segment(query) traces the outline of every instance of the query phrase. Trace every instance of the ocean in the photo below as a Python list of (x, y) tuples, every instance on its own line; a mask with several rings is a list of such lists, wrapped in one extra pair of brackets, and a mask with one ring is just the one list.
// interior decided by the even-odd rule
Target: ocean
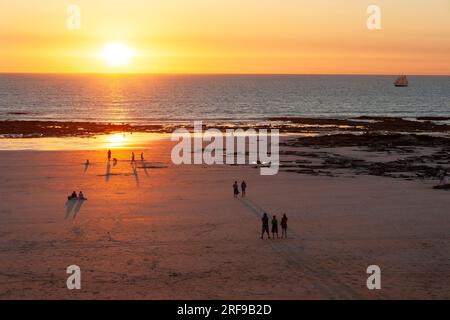
[(450, 77), (416, 76), (409, 76), (410, 86), (406, 88), (397, 88), (393, 86), (394, 76), (324, 76), (298, 75), (53, 75), (4, 74), (0, 76), (0, 119), (5, 120), (45, 120), (111, 122), (121, 122), (141, 124), (166, 121), (215, 120), (240, 121), (265, 119), (269, 117), (316, 117), (345, 118), (361, 116), (393, 116), (410, 118), (420, 116), (450, 116)]

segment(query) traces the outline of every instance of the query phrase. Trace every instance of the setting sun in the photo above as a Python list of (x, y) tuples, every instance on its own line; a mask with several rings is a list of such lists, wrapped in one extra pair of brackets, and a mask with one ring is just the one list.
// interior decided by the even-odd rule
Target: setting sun
[(111, 66), (116, 67), (127, 65), (130, 63), (131, 58), (133, 58), (135, 54), (134, 51), (129, 48), (124, 44), (120, 42), (113, 43), (108, 43), (102, 48), (101, 56), (106, 63)]

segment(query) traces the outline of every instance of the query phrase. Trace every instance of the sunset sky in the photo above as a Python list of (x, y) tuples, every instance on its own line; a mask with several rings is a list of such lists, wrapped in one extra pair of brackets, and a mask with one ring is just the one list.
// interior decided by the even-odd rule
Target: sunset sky
[[(160, 73), (270, 73), (315, 74), (450, 74), (450, 0), (334, 0), (132, 0), (122, 1), (100, 0), (1, 0), (0, 21), (0, 72), (91, 73), (115, 72)], [(120, 43), (133, 52), (133, 58), (119, 66), (112, 65), (100, 54), (107, 43)], [(382, 12), (382, 30), (371, 31), (366, 28), (367, 7), (372, 4), (380, 5)], [(81, 30), (69, 30), (66, 24), (68, 17), (67, 8), (72, 3), (81, 8)]]

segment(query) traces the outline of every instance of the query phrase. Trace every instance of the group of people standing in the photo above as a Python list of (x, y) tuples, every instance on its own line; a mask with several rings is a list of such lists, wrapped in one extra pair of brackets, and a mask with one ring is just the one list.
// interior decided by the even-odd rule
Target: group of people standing
[[(280, 223), (274, 214), (271, 220), (271, 231), (269, 228), (269, 217), (265, 211), (262, 217), (262, 228), (261, 239), (263, 239), (266, 232), (269, 239), (270, 239), (270, 230), (273, 238), (280, 238), (278, 231), (278, 225), (280, 224), (282, 231), (281, 238), (287, 238), (287, 223), (288, 219), (286, 215), (287, 214), (283, 214)], [(245, 181), (242, 181), (241, 185), (241, 192), (239, 192), (239, 186), (236, 180), (233, 185), (233, 194), (235, 198), (242, 192), (242, 198), (246, 196), (247, 185)]]
[[(240, 193), (239, 188), (237, 181), (235, 181), (233, 185), (233, 193), (235, 198), (238, 197), (239, 193)], [(245, 197), (246, 195), (246, 191), (247, 185), (245, 181), (242, 181), (241, 185), (242, 197)]]
[[(131, 163), (134, 163), (136, 161), (135, 158), (135, 154), (136, 153), (132, 152), (131, 159)], [(112, 154), (111, 150), (108, 150), (108, 161), (110, 161), (112, 156)], [(144, 158), (144, 154), (142, 151), (140, 155), (141, 161), (142, 161), (146, 160)], [(117, 162), (117, 159), (115, 158), (112, 160), (115, 162)]]
[[(270, 239), (269, 226), (269, 219), (268, 214), (264, 212), (262, 219), (262, 228), (261, 239), (263, 239), (265, 233), (267, 233), (268, 239)], [(273, 240), (275, 237), (279, 238), (278, 229), (278, 220), (276, 216), (277, 215), (273, 215), (271, 222), (272, 226), (271, 230)], [(283, 214), (281, 221), (281, 223), (282, 233), (281, 238), (287, 238), (287, 223), (288, 219), (286, 215), (287, 214)]]

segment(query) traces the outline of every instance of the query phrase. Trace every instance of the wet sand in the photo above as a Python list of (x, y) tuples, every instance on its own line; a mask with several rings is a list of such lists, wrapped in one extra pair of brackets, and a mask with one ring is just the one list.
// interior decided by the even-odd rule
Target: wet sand
[[(327, 133), (331, 130), (338, 132), (418, 132), (426, 133), (436, 132), (449, 134), (450, 130), (449, 117), (423, 117), (415, 119), (409, 119), (389, 117), (372, 117), (366, 116), (362, 117), (345, 119), (321, 118), (291, 117), (276, 117), (258, 120), (236, 121), (219, 120), (215, 121), (211, 120), (204, 123), (204, 129), (215, 128), (225, 131), (230, 128), (239, 128), (246, 129), (250, 128), (259, 129), (273, 128), (285, 133)], [(119, 132), (137, 132), (170, 133), (179, 128), (185, 128), (192, 130), (192, 121), (164, 122), (149, 124), (134, 125), (125, 123), (105, 123), (58, 121), (33, 121), (11, 120), (0, 120), (0, 137), (22, 138), (27, 137), (67, 137), (80, 136), (84, 137)]]
[[(106, 161), (106, 151), (0, 151), (0, 195), (0, 299), (7, 299), (234, 299), (359, 299), (450, 298), (450, 215), (450, 192), (443, 190), (432, 190), (437, 181), (430, 178), (408, 180), (332, 168), (333, 175), (290, 172), (284, 167), (276, 176), (259, 176), (260, 171), (250, 166), (173, 166), (170, 160), (171, 141), (161, 140), (150, 143), (134, 153), (145, 152), (147, 160), (134, 171), (128, 160), (131, 150), (113, 150), (113, 157), (120, 159), (116, 166)], [(380, 150), (370, 154), (356, 147), (330, 146), (283, 146), (282, 150), (293, 150), (304, 153), (323, 151), (370, 159), (390, 161), (390, 157), (403, 155)], [(262, 211), (279, 216), (285, 212), (289, 219), (289, 239), (260, 240), (260, 215)], [(366, 287), (366, 268), (373, 264), (380, 265), (382, 273), (382, 290), (369, 291)], [(66, 287), (66, 267), (73, 264), (80, 266), (82, 273), (82, 289), (70, 291)], [(232, 182), (246, 179), (248, 186), (247, 199), (233, 199)], [(66, 197), (73, 190), (82, 190), (89, 200), (67, 208)], [(417, 149), (416, 154), (429, 154), (431, 150)], [(87, 168), (82, 163), (89, 158), (91, 163)], [(292, 155), (284, 155), (282, 161), (288, 161)]]

